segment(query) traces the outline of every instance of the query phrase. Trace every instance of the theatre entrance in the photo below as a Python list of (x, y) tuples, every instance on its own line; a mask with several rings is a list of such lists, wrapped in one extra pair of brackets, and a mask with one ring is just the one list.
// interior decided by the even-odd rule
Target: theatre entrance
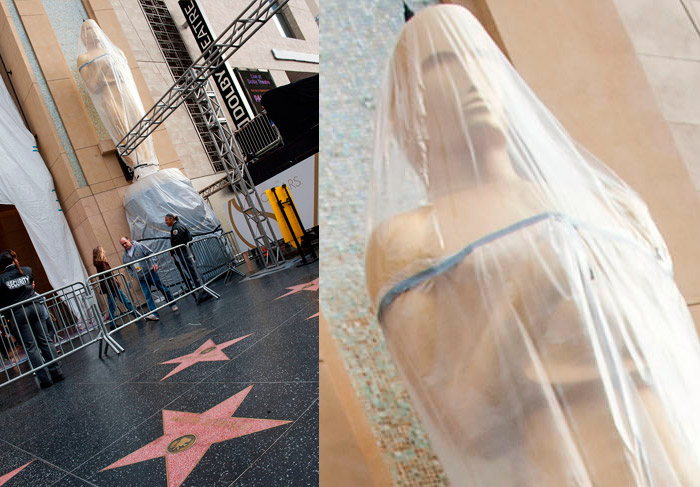
[(51, 287), (43, 267), (25, 227), (16, 208), (12, 205), (0, 205), (0, 250), (11, 249), (16, 252), (21, 266), (27, 266), (32, 268), (35, 282), (35, 288), (38, 293), (49, 291)]

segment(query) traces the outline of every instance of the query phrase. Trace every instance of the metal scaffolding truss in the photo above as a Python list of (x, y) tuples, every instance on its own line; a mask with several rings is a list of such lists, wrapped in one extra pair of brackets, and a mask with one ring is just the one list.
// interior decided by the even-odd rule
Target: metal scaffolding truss
[(221, 124), (225, 120), (222, 110), (215, 93), (210, 86), (206, 84), (192, 91), (192, 95), (202, 110), (207, 124), (212, 134), (219, 157), (223, 160), (229, 183), (234, 190), (237, 208), (244, 216), (255, 245), (258, 249), (263, 259), (265, 267), (274, 267), (285, 261), (284, 260), (269, 219), (266, 214), (261, 201), (250, 176), (245, 162), (240, 153), (234, 137), (227, 124)]
[[(139, 0), (142, 9), (146, 17), (173, 79), (178, 79), (187, 71), (192, 63), (192, 60), (180, 33), (164, 0)], [(198, 105), (190, 98), (185, 99), (185, 105), (199, 137), (215, 171), (224, 171), (223, 163), (218, 157), (212, 141), (212, 137), (206, 127)]]
[(165, 93), (117, 145), (117, 149), (122, 156), (129, 155), (146, 138), (150, 135), (183, 103), (192, 92), (203, 87), (214, 72), (227, 60), (255, 33), (287, 4), (289, 0), (253, 0), (210, 46), (201, 56), (194, 61), (190, 67)]
[(275, 267), (284, 261), (276, 236), (248, 172), (245, 160), (227, 123), (209, 79), (219, 67), (235, 53), (243, 44), (286, 5), (289, 0), (253, 0), (209, 47), (175, 82), (117, 145), (118, 152), (123, 156), (130, 154), (149, 136), (181, 105), (189, 98), (196, 102), (212, 137), (217, 154), (224, 166), (229, 184), (234, 191), (237, 207), (243, 215), (265, 267)]
[(227, 176), (218, 180), (206, 187), (198, 191), (201, 197), (206, 200), (214, 194), (223, 189), (230, 186), (229, 178)]

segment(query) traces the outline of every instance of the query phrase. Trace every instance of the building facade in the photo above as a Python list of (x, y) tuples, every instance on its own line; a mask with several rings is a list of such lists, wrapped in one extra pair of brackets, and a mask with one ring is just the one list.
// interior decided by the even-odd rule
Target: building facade
[[(84, 19), (93, 19), (126, 56), (146, 111), (172, 86), (178, 74), (200, 56), (201, 52), (186, 21), (186, 9), (194, 5), (209, 23), (213, 36), (222, 33), (247, 5), (245, 1), (205, 0), (182, 2), (174, 0), (4, 0), (1, 2), (0, 51), (4, 66), (2, 77), (29, 129), (36, 137), (38, 150), (52, 175), (58, 200), (88, 273), (93, 273), (92, 250), (97, 245), (104, 247), (111, 262), (119, 262), (119, 238), (129, 233), (122, 202), (125, 189), (130, 184), (118, 162), (114, 143), (110, 139), (86, 92), (77, 68), (80, 28)], [(314, 0), (292, 0), (244, 44), (228, 61), (232, 73), (241, 79), (272, 80), (267, 86), (279, 86), (318, 73), (318, 3)], [(161, 169), (180, 168), (198, 190), (225, 176), (221, 163), (212, 152), (207, 136), (196, 111), (184, 104), (152, 134)], [(19, 227), (12, 222), (12, 231), (3, 231), (1, 247), (21, 249), (24, 263), (40, 267)], [(222, 190), (208, 200), (226, 230), (232, 230), (228, 202), (232, 197), (230, 190)], [(254, 89), (241, 88), (238, 95), (246, 100), (250, 117), (255, 115), (255, 107), (246, 99)], [(10, 204), (2, 208), (3, 223), (17, 220)], [(41, 282), (40, 290), (48, 290), (49, 282)], [(219, 98), (222, 105), (228, 100), (222, 91)], [(227, 114), (229, 126), (235, 128), (235, 121)]]

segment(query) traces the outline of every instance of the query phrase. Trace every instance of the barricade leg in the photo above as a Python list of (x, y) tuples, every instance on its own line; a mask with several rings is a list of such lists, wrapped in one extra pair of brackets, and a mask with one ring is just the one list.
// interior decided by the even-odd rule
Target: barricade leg
[[(195, 288), (202, 288), (199, 294), (195, 296), (195, 299), (198, 304), (211, 297), (219, 299), (219, 295), (208, 287), (206, 286), (204, 278), (198, 272), (196, 260), (192, 252), (191, 248), (186, 247), (182, 247), (176, 250), (176, 255), (180, 262), (182, 267), (192, 283), (193, 283)], [(199, 241), (200, 245), (204, 241)], [(208, 243), (211, 239), (207, 239)]]
[[(118, 354), (124, 351), (124, 348), (113, 338), (108, 334), (107, 330), (103, 330), (101, 336), (98, 338), (104, 342), (104, 354), (108, 354), (107, 353), (110, 347)], [(102, 345), (98, 346), (99, 354), (100, 359), (103, 354)]]
[(227, 232), (219, 238), (219, 243), (228, 261), (227, 266), (227, 270), (224, 281), (226, 285), (235, 273), (242, 277), (245, 277), (245, 273), (237, 269), (236, 265), (242, 262), (236, 258), (239, 257), (247, 261), (247, 253), (241, 253), (235, 240), (235, 238), (231, 232)]
[[(139, 279), (139, 284), (146, 300), (149, 310), (152, 311), (156, 309), (156, 306), (153, 299), (150, 289), (150, 285), (148, 277), (143, 279)], [(159, 315), (157, 312), (149, 313), (159, 319)]]

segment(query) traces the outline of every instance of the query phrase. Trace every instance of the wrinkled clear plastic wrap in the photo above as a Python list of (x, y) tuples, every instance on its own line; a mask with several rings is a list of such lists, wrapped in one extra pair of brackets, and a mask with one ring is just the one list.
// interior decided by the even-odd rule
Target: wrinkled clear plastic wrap
[(178, 169), (171, 168), (158, 171), (148, 177), (135, 182), (127, 188), (124, 197), (124, 207), (131, 234), (131, 238), (147, 244), (154, 252), (170, 248), (170, 229), (164, 222), (164, 218), (167, 213), (172, 213), (178, 216), (180, 222), (188, 228), (193, 237), (214, 233), (221, 230), (220, 222), (211, 208), (193, 187), (191, 182)]
[[(82, 24), (78, 62), (78, 69), (93, 103), (112, 140), (117, 144), (144, 115), (145, 111), (125, 55), (104, 33), (95, 21), (88, 19)], [(154, 148), (152, 139), (149, 135), (129, 156), (124, 156), (124, 162), (134, 170), (134, 179), (137, 180), (158, 170), (159, 165)]]
[(473, 16), (461, 6), (443, 5), (424, 9), (405, 25), (388, 65), (378, 105), (366, 265), (368, 290), (393, 357), (404, 377), (418, 412), (453, 485), (476, 487), (663, 487), (700, 485), (700, 346), (691, 316), (673, 280), (668, 251), (642, 200), (622, 181), (576, 143), (525, 84)]

